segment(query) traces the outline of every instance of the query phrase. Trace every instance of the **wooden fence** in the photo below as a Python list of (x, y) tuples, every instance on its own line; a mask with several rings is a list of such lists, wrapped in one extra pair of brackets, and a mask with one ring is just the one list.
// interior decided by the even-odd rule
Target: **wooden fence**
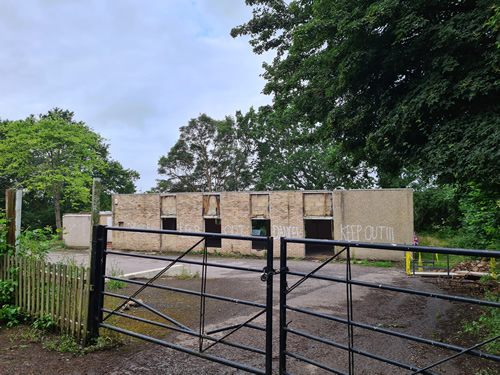
[[(5, 254), (0, 261), (0, 279), (5, 280), (9, 279), (17, 281), (18, 284), (15, 289), (15, 305), (21, 307), (21, 311), (29, 314), (33, 317), (40, 317), (49, 316), (54, 321), (61, 332), (71, 335), (85, 346), (88, 336), (88, 319), (90, 284), (90, 269), (82, 267), (58, 264), (53, 264)], [(11, 273), (12, 268), (17, 269), (17, 272)]]

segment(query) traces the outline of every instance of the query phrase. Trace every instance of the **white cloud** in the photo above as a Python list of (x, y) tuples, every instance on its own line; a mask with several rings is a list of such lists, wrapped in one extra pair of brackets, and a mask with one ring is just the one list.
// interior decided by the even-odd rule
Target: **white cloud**
[(232, 39), (229, 34), (232, 28), (251, 19), (251, 9), (245, 6), (243, 1), (209, 0), (188, 1), (182, 0), (155, 0), (144, 2), (138, 0), (46, 1), (27, 0), (21, 1), (8, 0), (0, 3), (0, 77), (2, 92), (0, 99), (0, 118), (15, 120), (34, 114), (46, 113), (50, 108), (57, 107), (73, 111), (77, 120), (83, 121), (109, 140), (111, 155), (125, 167), (137, 170), (141, 175), (140, 188), (144, 191), (155, 185), (158, 157), (167, 153), (178, 137), (178, 128), (203, 112), (217, 119), (234, 114), (236, 110), (247, 110), (271, 102), (260, 94), (265, 82), (260, 77), (263, 57), (254, 55), (246, 40), (242, 38)]

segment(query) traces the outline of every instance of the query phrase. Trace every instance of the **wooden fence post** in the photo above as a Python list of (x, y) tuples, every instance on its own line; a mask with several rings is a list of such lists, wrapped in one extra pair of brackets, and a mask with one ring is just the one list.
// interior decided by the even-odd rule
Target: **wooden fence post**
[(15, 234), (16, 248), (16, 252), (19, 251), (20, 245), (18, 239), (21, 232), (21, 226), (22, 210), (22, 206), (23, 190), (21, 189), (17, 189), (16, 191), (15, 208)]
[(91, 217), (90, 230), (90, 244), (89, 248), (92, 249), (93, 235), (94, 226), (99, 225), (100, 202), (101, 186), (101, 178), (93, 178), (92, 195)]
[(9, 219), (7, 230), (7, 245), (11, 247), (11, 249), (15, 249), (16, 242), (15, 239), (15, 191), (12, 189), (6, 189), (6, 219)]

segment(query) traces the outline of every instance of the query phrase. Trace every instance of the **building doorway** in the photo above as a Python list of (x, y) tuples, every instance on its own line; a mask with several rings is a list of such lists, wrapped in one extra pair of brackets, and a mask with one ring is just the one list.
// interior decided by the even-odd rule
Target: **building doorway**
[[(333, 240), (333, 219), (306, 219), (304, 224), (305, 232), (305, 238), (316, 239)], [(328, 245), (312, 244), (306, 244), (305, 251), (307, 257), (312, 256), (312, 257), (331, 256), (334, 254), (333, 246)]]

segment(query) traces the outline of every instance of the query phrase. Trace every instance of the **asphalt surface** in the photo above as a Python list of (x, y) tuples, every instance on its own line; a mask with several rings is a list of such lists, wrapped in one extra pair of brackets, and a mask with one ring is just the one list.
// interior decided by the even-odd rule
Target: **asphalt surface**
[[(134, 254), (143, 255), (149, 255), (158, 257), (158, 255), (153, 253), (135, 252), (112, 250), (121, 253), (121, 255), (112, 254), (108, 254), (106, 260), (106, 273), (116, 272), (121, 273), (129, 277), (153, 277), (157, 272), (170, 264), (179, 255), (168, 255), (169, 260), (164, 260), (144, 258), (133, 256)], [(88, 267), (90, 262), (89, 250), (60, 250), (49, 252), (49, 260), (54, 263), (63, 262), (80, 266)], [(214, 258), (209, 256), (208, 262), (213, 264), (228, 265), (236, 267), (263, 269), (266, 264), (265, 259), (231, 258)], [(192, 274), (201, 273), (201, 265), (178, 262), (168, 270), (165, 276), (175, 276), (184, 271)], [(238, 270), (233, 270), (216, 267), (208, 267), (208, 277), (215, 278), (239, 277), (241, 274)], [(185, 256), (181, 260), (201, 262), (203, 258), (199, 255), (194, 256)], [(278, 261), (275, 261), (274, 268), (279, 266)]]
[[(321, 268), (316, 274), (335, 278), (341, 281), (336, 283), (316, 278), (302, 278), (298, 275), (288, 274), (286, 305), (342, 318), (347, 318), (349, 289), (343, 281), (348, 271), (353, 280), (372, 283), (372, 287), (352, 286), (351, 297), (355, 320), (368, 325), (428, 338), (440, 337), (440, 330), (450, 322), (455, 328), (457, 307), (451, 302), (408, 294), (391, 292), (381, 289), (382, 284), (440, 293), (437, 286), (425, 279), (407, 276), (403, 268), (396, 267), (384, 268), (353, 265), (349, 270), (343, 262), (324, 264), (321, 259), (313, 260), (288, 261), (287, 266), (290, 271), (307, 274)], [(110, 357), (105, 368), (94, 369), (92, 364), (85, 364), (87, 369), (93, 369), (87, 374), (123, 374), (138, 375), (156, 373), (187, 374), (238, 374), (242, 372), (152, 344), (136, 353), (128, 354), (126, 360), (120, 357)], [(216, 258), (209, 255), (207, 263), (223, 267), (208, 267), (207, 282), (208, 293), (263, 303), (266, 295), (266, 283), (261, 281), (261, 271), (267, 263), (264, 259), (242, 258)], [(444, 355), (433, 347), (420, 345), (395, 337), (390, 338), (377, 332), (354, 328), (354, 341), (361, 350), (400, 362), (423, 366), (436, 361)], [(336, 322), (294, 311), (287, 311), (287, 327), (338, 342), (347, 346), (347, 331), (345, 326)], [(290, 334), (286, 344), (289, 350), (316, 361), (347, 371), (347, 352)], [(206, 331), (239, 324), (255, 316), (255, 308), (235, 303), (229, 304), (216, 301), (206, 307)], [(177, 307), (177, 300), (158, 289), (147, 289), (140, 295), (147, 304), (160, 311), (169, 311), (188, 323), (199, 318), (199, 299), (189, 297)], [(119, 269), (126, 275), (136, 275), (152, 269), (151, 277), (170, 264), (170, 260), (139, 258), (129, 251), (121, 255), (107, 254), (107, 273)], [(356, 356), (356, 373), (398, 375), (406, 372), (397, 367), (387, 368), (387, 364), (364, 357)], [(273, 367), (277, 371), (278, 328), (279, 324), (280, 276), (275, 276), (273, 284)], [(257, 368), (262, 368), (262, 357), (222, 347), (212, 354)], [(49, 256), (52, 262), (64, 261), (80, 265), (88, 265), (89, 251), (64, 250), (51, 252)], [(265, 341), (262, 332), (255, 330), (245, 330), (235, 335), (235, 341), (260, 349)], [(183, 279), (169, 278), (157, 282), (198, 291), (203, 278)], [(306, 363), (288, 358), (288, 369), (295, 374), (324, 374)], [(438, 372), (445, 374), (471, 374), (462, 362), (446, 362)], [(178, 345), (196, 350), (198, 343), (197, 338), (179, 336), (169, 337)], [(178, 262), (176, 272), (201, 273), (201, 265)], [(183, 256), (184, 261), (202, 261), (202, 256)], [(264, 314), (253, 322), (264, 325)], [(279, 269), (279, 260), (274, 259), (273, 269)], [(222, 268), (226, 265), (243, 268), (238, 270)], [(253, 270), (244, 273), (242, 269)]]

